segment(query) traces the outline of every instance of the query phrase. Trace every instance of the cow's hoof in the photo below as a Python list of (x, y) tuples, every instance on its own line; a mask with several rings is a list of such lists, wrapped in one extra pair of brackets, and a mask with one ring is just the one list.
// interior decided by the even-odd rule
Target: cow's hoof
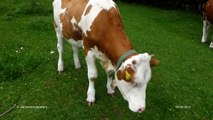
[(213, 48), (213, 42), (211, 42), (209, 47), (212, 48)]
[(64, 71), (58, 71), (59, 76), (60, 75), (63, 74)]
[(74, 67), (76, 68), (74, 69), (79, 70), (81, 67), (81, 65), (78, 65)]
[(113, 96), (114, 96), (115, 92), (115, 90), (110, 87), (108, 87), (107, 92), (108, 95)]
[(207, 41), (206, 39), (202, 38), (201, 42), (204, 43)]
[(87, 101), (87, 103), (89, 107), (94, 106), (95, 102), (91, 102)]
[(75, 68), (78, 72), (81, 68), (80, 66), (79, 68)]
[(77, 68), (76, 69), (76, 70), (80, 70), (81, 67)]
[(109, 96), (114, 97), (115, 97), (115, 93), (108, 93)]

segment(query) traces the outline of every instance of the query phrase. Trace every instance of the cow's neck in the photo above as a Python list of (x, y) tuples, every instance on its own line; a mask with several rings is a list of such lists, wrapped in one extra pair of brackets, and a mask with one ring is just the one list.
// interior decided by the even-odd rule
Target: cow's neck
[(108, 57), (111, 60), (112, 64), (116, 67), (120, 65), (117, 65), (117, 63), (121, 57), (125, 57), (120, 60), (121, 63), (124, 62), (124, 61), (132, 56), (136, 55), (137, 53), (130, 50), (134, 50), (134, 47), (133, 49), (132, 45), (129, 40), (125, 33), (122, 30), (120, 34), (121, 35), (117, 34), (116, 40), (115, 38), (110, 39), (111, 44), (112, 45), (108, 46), (107, 51), (109, 52), (106, 52), (106, 53)]

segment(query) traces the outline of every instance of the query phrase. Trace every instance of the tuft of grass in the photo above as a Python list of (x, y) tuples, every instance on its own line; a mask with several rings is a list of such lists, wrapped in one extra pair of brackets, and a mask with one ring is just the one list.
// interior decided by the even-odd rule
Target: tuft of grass
[[(116, 90), (116, 97), (108, 96), (106, 92), (106, 75), (98, 64), (99, 75), (96, 81), (96, 104), (92, 107), (88, 107), (86, 101), (86, 93), (88, 85), (87, 74), (87, 69), (82, 49), (79, 54), (82, 67), (80, 70), (75, 70), (74, 67), (71, 49), (71, 45), (65, 42), (64, 53), (65, 71), (62, 75), (58, 75), (56, 70), (58, 57), (56, 46), (57, 42), (53, 25), (52, 13), (48, 13), (45, 17), (39, 14), (20, 14), (18, 18), (16, 14), (8, 21), (4, 16), (0, 16), (0, 110), (0, 114), (7, 110), (15, 104), (18, 104), (13, 110), (0, 117), (0, 119), (117, 119), (123, 120), (128, 119), (132, 120), (143, 119), (166, 119), (177, 120), (202, 119), (207, 120), (212, 118), (212, 102), (213, 90), (211, 85), (213, 76), (213, 72), (212, 49), (208, 48), (209, 43), (201, 44), (202, 26), (202, 15), (188, 11), (172, 10), (164, 10), (138, 5), (133, 5), (118, 3), (126, 31), (135, 49), (140, 53), (145, 52), (154, 53), (161, 62), (159, 66), (152, 68), (152, 78), (147, 88), (146, 109), (144, 113), (140, 114), (131, 112), (128, 108), (128, 104), (122, 97), (118, 90)], [(15, 8), (20, 4), (26, 4), (19, 0), (17, 1), (9, 0), (9, 2), (5, 0), (5, 3), (0, 3), (0, 8), (8, 8), (1, 5), (11, 2), (16, 3), (12, 6)], [(42, 109), (30, 108), (20, 108), (24, 106), (43, 106), (46, 107)], [(44, 2), (45, 6), (51, 6), (51, 2)], [(49, 53), (54, 50), (53, 54)]]
[(51, 21), (48, 20), (50, 19), (43, 19), (43, 16), (42, 18), (38, 18), (34, 20), (30, 21), (32, 22), (27, 24), (27, 29), (28, 29), (40, 32), (43, 31), (43, 32), (48, 31), (52, 31), (54, 29), (53, 24), (53, 22)]
[[(15, 51), (2, 51), (2, 52), (6, 53), (1, 56), (3, 56), (1, 60), (0, 67), (1, 65), (1, 71), (0, 69), (1, 74), (1, 78), (0, 80), (4, 80), (0, 82), (2, 82), (6, 81), (15, 80), (19, 78), (25, 77), (27, 74), (31, 74), (38, 66), (44, 62), (44, 58), (45, 57), (34, 54), (32, 51), (29, 51), (28, 53), (27, 48), (21, 47)], [(39, 58), (41, 59), (36, 59)]]

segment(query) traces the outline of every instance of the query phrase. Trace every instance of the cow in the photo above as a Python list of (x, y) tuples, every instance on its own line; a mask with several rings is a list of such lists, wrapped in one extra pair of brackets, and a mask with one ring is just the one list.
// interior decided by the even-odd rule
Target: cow
[[(203, 22), (203, 31), (202, 40), (200, 41), (205, 42), (207, 41), (209, 31), (211, 26), (212, 26), (213, 22), (213, 0), (209, 0), (205, 5), (203, 13), (203, 19), (204, 17)], [(212, 48), (213, 48), (213, 34), (212, 37), (212, 42), (211, 42), (209, 47)]]
[(61, 73), (64, 69), (62, 56), (63, 48), (63, 39), (65, 39), (72, 44), (73, 55), (75, 68), (79, 69), (81, 66), (78, 55), (78, 48), (82, 47), (85, 55), (86, 65), (87, 63), (88, 76), (89, 86), (88, 84), (87, 96), (86, 100), (89, 106), (93, 105), (95, 101), (95, 86), (94, 88), (95, 81), (98, 75), (95, 62), (97, 58), (105, 71), (107, 76), (107, 93), (113, 95), (115, 91), (113, 88), (117, 86), (121, 93), (124, 99), (128, 101), (129, 109), (134, 112), (142, 113), (145, 109), (146, 88), (148, 83), (151, 78), (151, 65), (155, 65), (159, 63), (159, 60), (152, 58), (152, 55), (145, 53), (140, 54), (135, 51), (127, 36), (124, 31), (123, 25), (118, 7), (116, 5), (112, 0), (53, 0), (54, 23), (56, 34), (58, 40), (57, 47), (59, 55), (58, 64), (58, 72)]

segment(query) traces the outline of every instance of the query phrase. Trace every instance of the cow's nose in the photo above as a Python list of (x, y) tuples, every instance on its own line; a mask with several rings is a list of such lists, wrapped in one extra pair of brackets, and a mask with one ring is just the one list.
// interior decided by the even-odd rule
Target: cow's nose
[(146, 109), (143, 107), (141, 108), (139, 108), (138, 112), (141, 113)]

